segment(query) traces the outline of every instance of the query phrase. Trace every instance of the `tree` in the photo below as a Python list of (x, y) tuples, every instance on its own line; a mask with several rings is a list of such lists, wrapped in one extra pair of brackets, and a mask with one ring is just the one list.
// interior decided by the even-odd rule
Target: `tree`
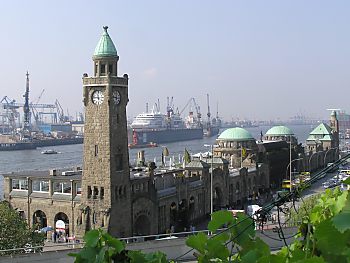
[[(10, 204), (3, 200), (0, 204), (0, 250), (4, 250), (18, 248), (22, 248), (28, 246), (28, 244), (31, 246), (43, 246), (45, 237), (44, 234), (39, 233), (35, 232), (28, 228), (26, 221), (20, 216), (18, 212), (11, 208)], [(16, 250), (18, 251), (0, 252), (0, 256), (8, 254), (25, 253), (23, 250)]]

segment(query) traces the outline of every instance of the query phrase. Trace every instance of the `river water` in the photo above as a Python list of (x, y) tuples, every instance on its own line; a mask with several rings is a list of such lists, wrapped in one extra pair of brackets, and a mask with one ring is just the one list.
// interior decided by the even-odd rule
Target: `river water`
[[(68, 168), (82, 165), (83, 151), (83, 144), (73, 145), (58, 146), (43, 148), (39, 148), (35, 150), (11, 151), (0, 151), (0, 200), (3, 198), (3, 178), (1, 174), (26, 170), (46, 170), (58, 168)], [(179, 156), (183, 156), (185, 147), (191, 154), (208, 151), (211, 150), (203, 145), (207, 144), (211, 144), (215, 143), (215, 137), (210, 138), (202, 138), (204, 139), (172, 143), (168, 143), (160, 146), (165, 146), (168, 148), (170, 156), (178, 160)], [(291, 125), (289, 126), (297, 137), (299, 142), (304, 144), (310, 132), (314, 129), (316, 125)], [(162, 147), (144, 149), (146, 161), (156, 160), (159, 163), (161, 159)], [(251, 133), (253, 137), (259, 140), (261, 131), (265, 134), (270, 127), (271, 126), (262, 126), (258, 127), (245, 128)], [(129, 149), (129, 159), (131, 164), (135, 163), (137, 155), (137, 152), (141, 149)], [(45, 149), (53, 149), (60, 153), (59, 154), (47, 155), (40, 153)]]

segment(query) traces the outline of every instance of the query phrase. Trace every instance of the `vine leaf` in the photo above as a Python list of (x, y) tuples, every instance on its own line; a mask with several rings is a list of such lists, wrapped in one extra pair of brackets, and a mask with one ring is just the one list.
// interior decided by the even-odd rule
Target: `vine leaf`
[[(347, 200), (346, 198), (346, 203), (341, 212), (335, 216), (332, 220), (333, 223), (336, 228), (339, 232), (344, 233), (345, 231), (350, 229), (350, 196), (349, 194)], [(345, 201), (344, 202), (345, 204)]]
[(217, 231), (217, 229), (226, 225), (232, 224), (234, 221), (233, 215), (232, 212), (225, 210), (221, 210), (212, 214), (212, 218), (208, 225), (208, 230), (212, 231), (213, 232)]
[(86, 242), (86, 246), (91, 247), (96, 247), (98, 242), (99, 242), (100, 238), (100, 234), (99, 230), (92, 230), (88, 232), (87, 232), (84, 237), (84, 241)]
[(186, 240), (186, 244), (190, 247), (191, 247), (195, 249), (202, 254), (206, 253), (205, 252), (205, 247), (208, 240), (207, 236), (203, 233), (198, 233), (197, 235), (191, 236)]

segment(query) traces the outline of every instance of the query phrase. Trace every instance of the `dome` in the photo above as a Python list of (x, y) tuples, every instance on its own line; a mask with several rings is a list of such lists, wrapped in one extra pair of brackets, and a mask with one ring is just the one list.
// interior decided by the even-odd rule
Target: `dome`
[(107, 31), (108, 27), (106, 26), (103, 27), (104, 31), (95, 49), (93, 57), (116, 57), (117, 55), (117, 51), (114, 44)]
[(293, 131), (289, 128), (285, 126), (275, 126), (271, 128), (266, 132), (266, 136), (281, 136), (290, 135), (294, 135)]
[(231, 128), (224, 131), (221, 134), (218, 138), (220, 140), (239, 141), (244, 141), (255, 140), (252, 136), (248, 131), (244, 129), (239, 127), (234, 127), (236, 128)]

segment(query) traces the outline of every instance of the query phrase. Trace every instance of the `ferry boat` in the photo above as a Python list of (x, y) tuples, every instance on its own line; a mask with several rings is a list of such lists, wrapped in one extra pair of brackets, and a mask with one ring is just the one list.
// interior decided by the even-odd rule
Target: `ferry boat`
[(203, 139), (203, 128), (199, 125), (195, 125), (195, 123), (188, 120), (186, 122), (181, 118), (179, 113), (174, 113), (173, 110), (168, 110), (167, 114), (163, 114), (154, 108), (150, 112), (142, 113), (135, 118), (131, 124), (132, 132), (132, 145), (145, 145), (151, 143), (157, 143), (155, 144), (190, 140), (199, 139)]
[(58, 154), (58, 152), (54, 150), (50, 149), (46, 150), (45, 150), (40, 153), (42, 154)]

